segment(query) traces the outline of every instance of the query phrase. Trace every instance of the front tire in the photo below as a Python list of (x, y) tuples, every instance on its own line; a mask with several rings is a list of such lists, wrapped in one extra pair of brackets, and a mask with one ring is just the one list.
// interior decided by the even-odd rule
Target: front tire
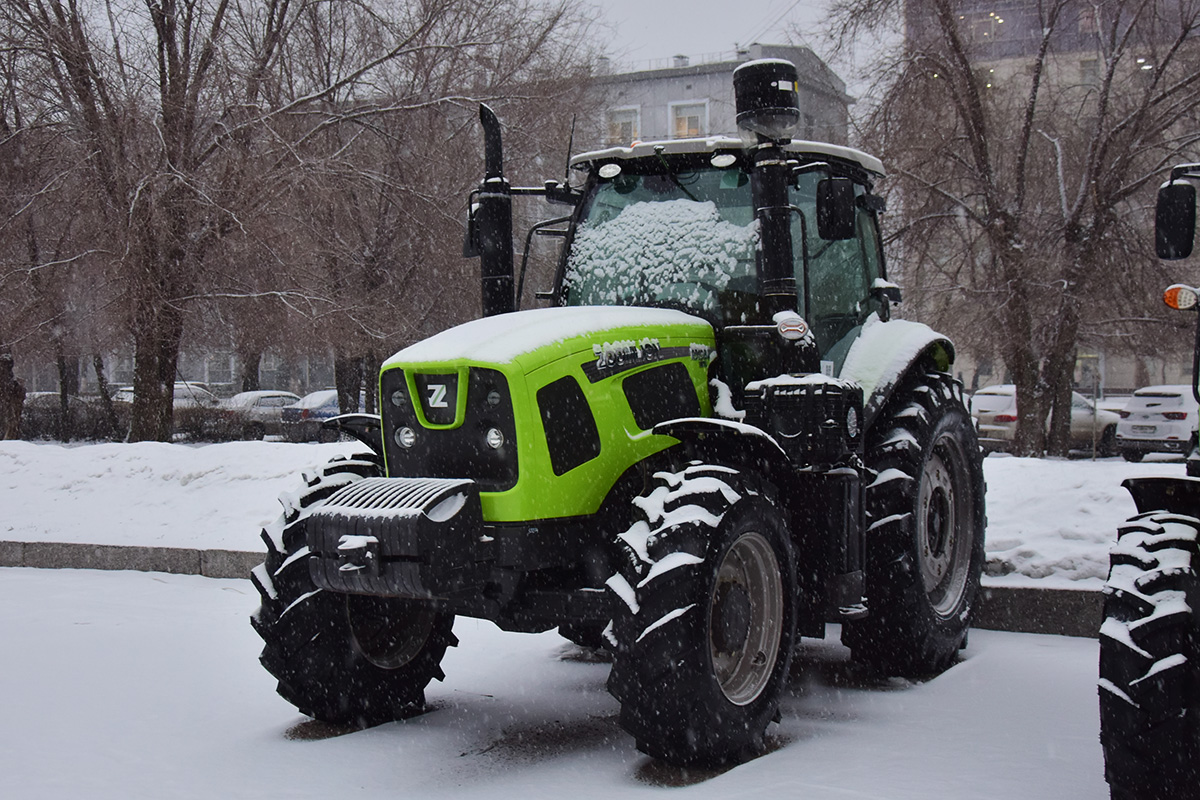
[(843, 625), (843, 639), (857, 661), (882, 674), (917, 678), (939, 673), (949, 666), (965, 643), (981, 578), (984, 556), (984, 485), (981, 453), (972, 421), (963, 403), (960, 385), (944, 373), (911, 376), (886, 405), (868, 433), (866, 456), (871, 483), (866, 488), (866, 591), (869, 616)]
[(1195, 797), (1200, 786), (1200, 578), (1196, 572), (1200, 519), (1160, 511), (1136, 516), (1122, 526), (1110, 555), (1110, 574), (1105, 588), (1104, 619), (1100, 632), (1100, 665), (1099, 696), (1101, 741), (1105, 758), (1105, 773), (1113, 798), (1161, 799)]
[(775, 501), (774, 488), (759, 477), (720, 466), (693, 464), (680, 471), (656, 473), (654, 489), (634, 501), (636, 523), (617, 539), (624, 566), (608, 583), (618, 610), (609, 633), (616, 652), (608, 689), (621, 703), (620, 721), (643, 752), (674, 764), (719, 763), (761, 750), (766, 725), (778, 714), (779, 696), (785, 682), (795, 636), (795, 565), (785, 521)]
[(279, 521), (261, 534), (268, 550), (265, 562), (253, 570), (251, 577), (261, 596), (261, 605), (250, 621), (265, 643), (259, 661), (278, 681), (277, 692), (305, 714), (332, 724), (366, 727), (420, 713), (425, 705), (424, 689), (431, 680), (445, 677), (439, 665), (446, 648), (458, 643), (452, 632), (453, 616), (426, 601), (344, 595), (317, 588), (309, 575), (305, 526), (308, 516), (337, 490), (351, 482), (381, 474), (379, 462), (370, 454), (334, 458), (315, 473), (306, 473), (302, 490), (280, 496), (285, 510)]

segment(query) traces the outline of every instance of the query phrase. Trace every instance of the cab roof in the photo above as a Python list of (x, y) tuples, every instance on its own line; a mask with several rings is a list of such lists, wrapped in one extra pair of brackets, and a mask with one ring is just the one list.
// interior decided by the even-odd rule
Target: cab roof
[[(590, 163), (618, 160), (640, 159), (655, 155), (657, 148), (661, 147), (664, 155), (708, 153), (719, 151), (743, 151), (747, 145), (741, 138), (729, 136), (714, 136), (702, 138), (689, 138), (635, 143), (627, 147), (620, 146), (582, 153), (571, 158), (570, 163), (572, 167), (585, 167)], [(870, 173), (880, 177), (885, 175), (883, 164), (879, 159), (856, 149), (822, 142), (799, 140), (792, 140), (783, 146), (785, 152), (800, 155), (808, 155), (853, 163)]]

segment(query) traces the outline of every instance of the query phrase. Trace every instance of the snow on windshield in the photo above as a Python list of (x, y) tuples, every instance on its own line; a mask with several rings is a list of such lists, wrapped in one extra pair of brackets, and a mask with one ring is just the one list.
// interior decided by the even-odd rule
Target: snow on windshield
[(677, 199), (664, 202), (633, 202), (610, 219), (585, 221), (576, 235), (567, 269), (567, 283), (571, 305), (629, 305), (675, 303), (698, 310), (720, 312), (721, 294), (730, 288), (753, 293), (755, 256), (758, 240), (756, 223), (738, 225), (722, 218), (714, 202)]

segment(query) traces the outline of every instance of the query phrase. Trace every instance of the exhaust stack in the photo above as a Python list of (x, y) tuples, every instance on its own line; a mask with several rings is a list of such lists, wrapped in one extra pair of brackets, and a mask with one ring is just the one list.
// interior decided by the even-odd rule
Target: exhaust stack
[(480, 104), (480, 119), (484, 132), (485, 156), (485, 177), (479, 188), (473, 213), (481, 264), (482, 316), (490, 316), (515, 311), (514, 288), (514, 263), (512, 233), (512, 199), (511, 188), (503, 173), (503, 158), (500, 123), (496, 115), (487, 105)]

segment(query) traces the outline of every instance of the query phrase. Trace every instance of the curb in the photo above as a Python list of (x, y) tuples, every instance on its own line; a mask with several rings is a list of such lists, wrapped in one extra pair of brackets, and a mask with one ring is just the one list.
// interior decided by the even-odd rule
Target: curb
[[(251, 569), (263, 561), (265, 553), (239, 551), (63, 543), (0, 541), (0, 567), (60, 568), (71, 569), (126, 570), (196, 575), (212, 578), (248, 578)], [(1098, 591), (983, 586), (980, 592), (973, 626), (980, 629), (1097, 638), (1102, 616), (1103, 594)]]
[(248, 578), (251, 569), (263, 561), (266, 553), (223, 550), (203, 550), (176, 548), (61, 543), (0, 541), (0, 567), (62, 568), (74, 569), (126, 570), (194, 575), (215, 578)]

